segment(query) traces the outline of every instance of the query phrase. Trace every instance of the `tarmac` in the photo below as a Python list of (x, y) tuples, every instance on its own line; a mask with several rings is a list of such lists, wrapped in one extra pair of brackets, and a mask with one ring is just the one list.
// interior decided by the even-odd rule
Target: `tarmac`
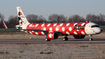
[(0, 37), (0, 43), (4, 44), (7, 43), (26, 43), (39, 44), (44, 44), (49, 43), (54, 44), (52, 43), (56, 44), (54, 43), (63, 44), (78, 44), (91, 43), (91, 44), (94, 43), (96, 44), (99, 43), (97, 44), (101, 43), (105, 43), (105, 33), (104, 32), (102, 33), (97, 35), (93, 35), (93, 37), (92, 35), (93, 41), (89, 41), (89, 37), (87, 34), (84, 39), (75, 39), (72, 35), (68, 36), (69, 40), (68, 41), (64, 41), (62, 40), (63, 36), (59, 36), (59, 37), (60, 38), (49, 41), (44, 40), (46, 39), (46, 36), (40, 36), (28, 34), (23, 33), (25, 34), (15, 34), (17, 33), (9, 34), (1, 34)]
[(67, 41), (63, 41), (62, 39), (58, 39), (49, 41), (46, 41), (42, 39), (38, 40), (26, 39), (16, 40), (18, 39), (14, 40), (16, 39), (12, 40), (0, 40), (0, 44), (105, 44), (105, 39), (95, 39), (92, 41), (87, 40), (89, 39), (71, 39)]

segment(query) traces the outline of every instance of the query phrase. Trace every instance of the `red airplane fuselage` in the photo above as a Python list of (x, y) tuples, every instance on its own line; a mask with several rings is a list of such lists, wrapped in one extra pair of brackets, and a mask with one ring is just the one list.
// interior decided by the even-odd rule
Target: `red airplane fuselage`
[[(55, 32), (53, 31), (58, 32), (60, 32), (64, 35), (86, 35), (86, 33), (84, 29), (85, 29), (85, 25), (89, 22), (80, 22), (78, 23), (41, 23), (29, 24), (26, 29), (31, 29), (31, 32), (30, 30), (26, 31), (31, 34), (38, 35), (46, 35), (42, 32), (43, 31), (51, 31)], [(38, 32), (32, 31), (32, 28), (34, 30), (43, 30)]]

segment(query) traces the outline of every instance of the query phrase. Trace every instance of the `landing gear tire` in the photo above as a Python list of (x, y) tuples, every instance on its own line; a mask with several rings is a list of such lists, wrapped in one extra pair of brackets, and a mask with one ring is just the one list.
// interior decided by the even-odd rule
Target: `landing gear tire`
[(92, 39), (92, 35), (89, 35), (90, 39), (88, 40), (90, 41), (94, 40)]
[(94, 39), (90, 38), (89, 41), (92, 41)]
[(68, 37), (64, 37), (63, 40), (64, 41), (68, 41)]
[(45, 40), (48, 41), (52, 41), (46, 38)]

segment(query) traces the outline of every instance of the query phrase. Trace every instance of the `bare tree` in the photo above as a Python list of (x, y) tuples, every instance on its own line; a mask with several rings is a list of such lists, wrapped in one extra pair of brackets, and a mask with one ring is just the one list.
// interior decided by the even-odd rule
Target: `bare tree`
[(91, 16), (91, 14), (88, 14), (86, 17), (87, 22), (88, 21), (92, 21)]
[(4, 21), (4, 15), (0, 13), (0, 28), (4, 28), (3, 27), (2, 21)]
[(30, 23), (36, 23), (38, 19), (38, 16), (33, 14), (29, 14), (31, 15), (27, 15), (27, 18)]
[(104, 15), (100, 13), (99, 17), (100, 15), (100, 20), (103, 21), (105, 21), (105, 15)]
[(95, 15), (88, 14), (86, 17), (86, 20), (91, 21), (96, 21), (100, 20), (100, 17)]
[(84, 18), (79, 16), (80, 15), (74, 15), (70, 17), (69, 16), (68, 22), (84, 22), (86, 20)]
[(0, 21), (4, 21), (4, 15), (0, 13)]
[(8, 22), (8, 27), (12, 28), (16, 28), (15, 27), (18, 23), (17, 16), (10, 16)]
[(48, 19), (50, 23), (51, 22), (66, 22), (67, 20), (67, 18), (63, 15), (51, 14), (53, 15), (50, 15)]
[(58, 20), (58, 22), (67, 22), (67, 17), (66, 17), (63, 15), (59, 15)]
[(30, 23), (41, 23), (46, 22), (46, 19), (42, 16), (35, 15), (33, 14), (29, 14), (31, 15), (27, 15), (27, 18)]
[(97, 23), (97, 24), (101, 25), (105, 25), (105, 15), (99, 14), (101, 15), (96, 15), (92, 14), (94, 15), (89, 14), (86, 16), (86, 20)]
[(57, 22), (58, 18), (58, 15), (57, 14), (53, 14), (51, 15), (50, 15), (48, 19), (50, 23), (51, 22)]
[(47, 22), (45, 18), (41, 15), (41, 16), (38, 17), (37, 23), (40, 23)]

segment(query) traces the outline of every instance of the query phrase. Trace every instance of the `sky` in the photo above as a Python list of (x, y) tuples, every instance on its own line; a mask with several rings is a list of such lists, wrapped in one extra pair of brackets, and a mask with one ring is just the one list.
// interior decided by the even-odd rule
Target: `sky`
[(47, 19), (48, 19), (49, 15), (56, 14), (60, 15), (62, 14), (68, 18), (73, 15), (78, 15), (82, 17), (86, 18), (87, 13), (88, 14), (91, 14), (100, 15), (100, 13), (105, 15), (105, 0), (1, 0), (0, 3), (0, 13), (4, 15), (6, 22), (11, 15), (16, 16), (17, 16), (17, 12), (16, 7), (19, 7), (17, 6), (21, 7), (21, 8), (23, 11), (25, 15), (34, 14), (40, 16), (41, 16), (41, 15)]

